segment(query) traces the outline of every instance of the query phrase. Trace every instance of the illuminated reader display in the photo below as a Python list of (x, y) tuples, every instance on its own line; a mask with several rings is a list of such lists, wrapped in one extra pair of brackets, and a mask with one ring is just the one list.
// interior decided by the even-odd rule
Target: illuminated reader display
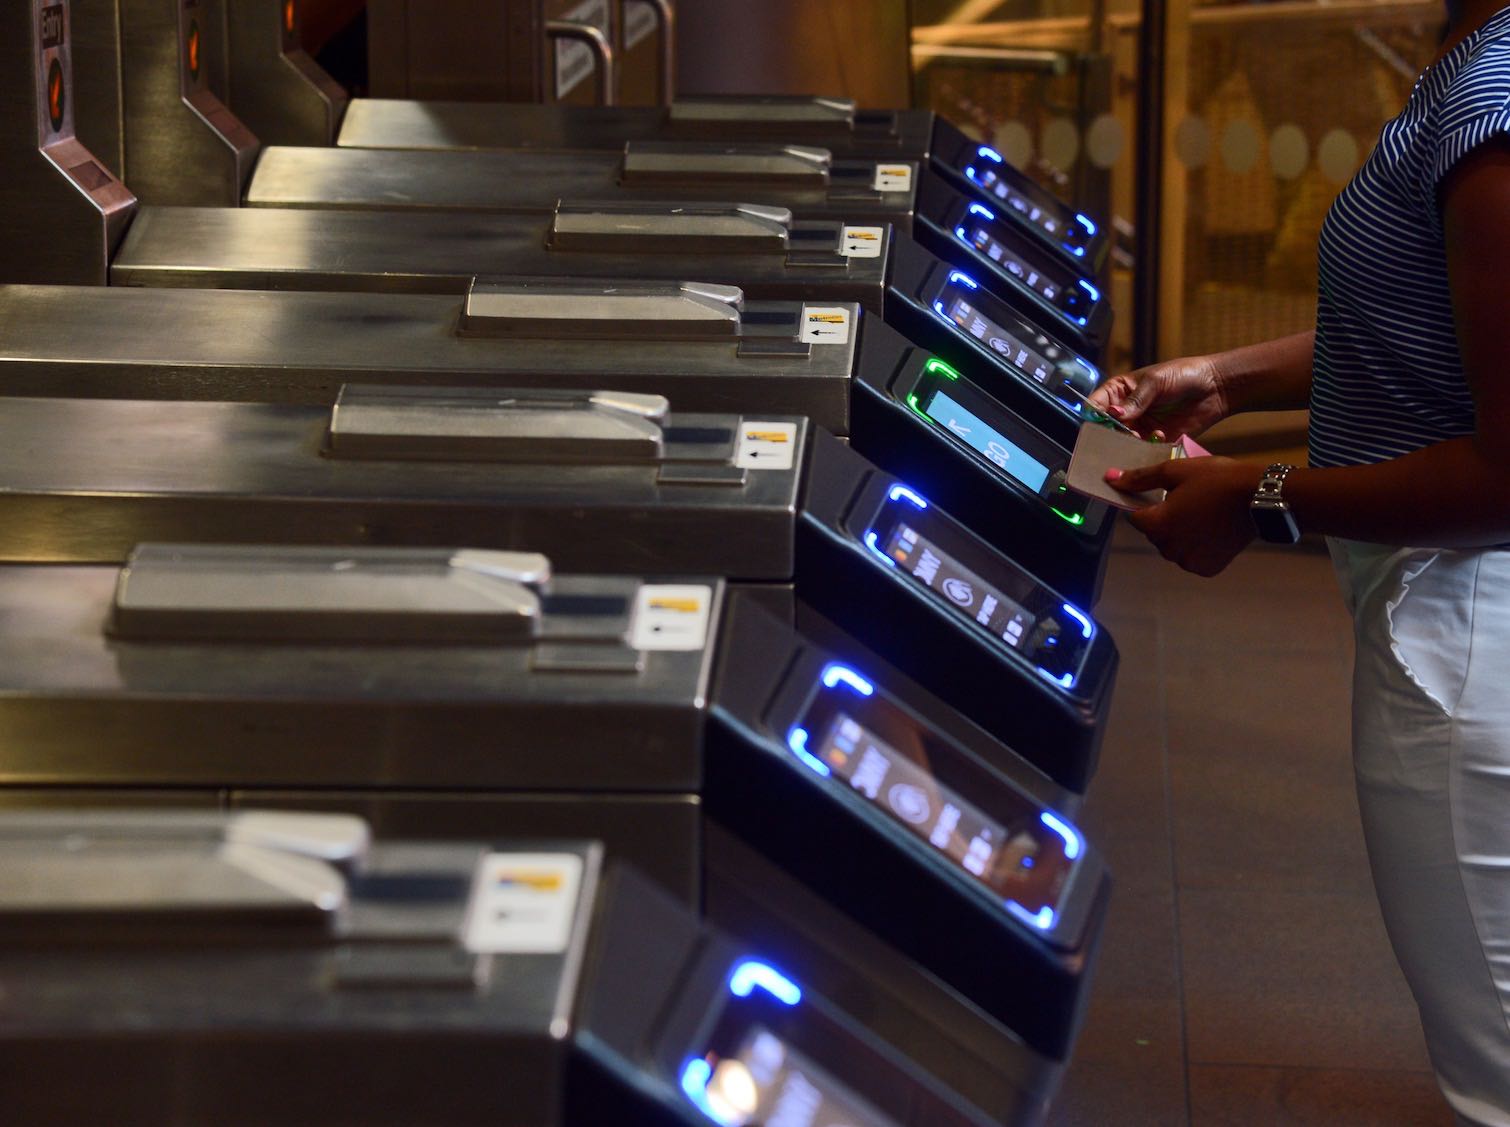
[(924, 414), (946, 428), (1026, 487), (1036, 492), (1043, 490), (1050, 473), (1048, 467), (1030, 456), (1002, 433), (959, 402), (949, 389), (940, 387), (934, 391), (922, 409)]
[(1028, 255), (1004, 242), (992, 228), (998, 226), (994, 212), (977, 203), (970, 203), (966, 209), (961, 224), (954, 230), (958, 239), (993, 261), (1075, 324), (1084, 327), (1102, 294), (1091, 282), (1078, 276), (1066, 277), (1064, 271), (1031, 261)]
[(977, 153), (977, 162), (965, 170), (967, 177), (1075, 256), (1083, 257), (1087, 246), (1097, 233), (1097, 226), (1086, 216), (1077, 212), (1069, 219), (1064, 218), (1059, 201), (1051, 201), (1034, 186), (1028, 187), (1021, 182), (1021, 174), (1010, 171), (1001, 155), (988, 147), (982, 146)]
[(728, 1127), (899, 1127), (896, 1121), (876, 1108), (797, 1046), (808, 1043), (844, 1062), (849, 1072), (862, 1076), (889, 1069), (870, 1048), (812, 1006), (801, 1006), (802, 992), (798, 985), (767, 963), (751, 959), (738, 962), (729, 974), (727, 999), (716, 1008), (698, 1038), (698, 1052), (683, 1061), (679, 1084), (686, 1098), (711, 1122)]
[(1026, 632), (1034, 626), (1035, 621), (1028, 611), (959, 563), (904, 522), (899, 521), (894, 527), (883, 549), (899, 566), (927, 586), (944, 594), (948, 599), (992, 633), (997, 634), (1013, 648), (1019, 647)]
[(710, 1069), (701, 1109), (716, 1123), (738, 1127), (746, 1125), (790, 1124), (805, 1127), (890, 1127), (894, 1122), (848, 1091), (842, 1084), (765, 1028), (753, 1026), (731, 1055), (723, 1058), (712, 1052), (706, 1059)]
[(1042, 384), (1054, 374), (1054, 362), (1028, 345), (1019, 337), (986, 316), (975, 308), (973, 294), (955, 294), (952, 301), (946, 303), (945, 314), (947, 318), (1011, 362), (1013, 366), (1025, 372)]
[(998, 356), (1015, 371), (1041, 385), (1067, 408), (1078, 415), (1081, 409), (1078, 398), (1065, 390), (1065, 384), (1081, 395), (1089, 395), (1101, 381), (1101, 373), (1098, 369), (1055, 342), (1036, 327), (981, 291), (978, 283), (963, 271), (951, 270), (933, 300), (933, 310), (945, 322), (958, 328)]
[(979, 542), (965, 539), (958, 527), (936, 515), (922, 498), (903, 485), (892, 486), (874, 522), (863, 534), (864, 543), (881, 560), (1018, 653), (1046, 677), (1068, 690), (1075, 687), (1096, 630), (1090, 618), (1082, 611), (1056, 597), (1028, 573)]
[(869, 681), (842, 663), (825, 666), (788, 735), (788, 746), (811, 770), (845, 785), (1002, 901), (1013, 915), (1041, 931), (1054, 925), (1084, 842), (1075, 828), (990, 772), (880, 693)]

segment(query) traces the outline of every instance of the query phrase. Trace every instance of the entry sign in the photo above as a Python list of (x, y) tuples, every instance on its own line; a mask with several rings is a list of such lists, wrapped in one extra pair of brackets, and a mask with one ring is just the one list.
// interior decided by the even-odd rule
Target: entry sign
[(711, 611), (712, 588), (706, 585), (647, 584), (640, 587), (636, 599), (629, 641), (632, 648), (643, 651), (697, 651), (705, 647)]
[(803, 306), (800, 339), (804, 343), (844, 344), (848, 341), (850, 333), (850, 310), (843, 307), (823, 307)]
[(464, 930), (466, 948), (474, 954), (552, 954), (564, 951), (569, 941), (583, 869), (582, 857), (568, 853), (491, 853), (484, 858), (478, 870)]
[(71, 77), (68, 26), (69, 13), (66, 4), (55, 0), (34, 0), (35, 29), (37, 36), (36, 72), (39, 137), (39, 147), (44, 148), (53, 142), (73, 135), (69, 85)]

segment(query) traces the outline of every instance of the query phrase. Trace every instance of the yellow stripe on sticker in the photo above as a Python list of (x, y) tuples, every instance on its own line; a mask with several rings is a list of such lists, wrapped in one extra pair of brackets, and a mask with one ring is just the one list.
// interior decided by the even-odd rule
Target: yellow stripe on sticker
[(558, 890), (564, 885), (561, 873), (536, 871), (531, 872), (501, 871), (494, 876), (494, 884), (500, 886), (510, 886), (524, 888), (537, 892), (553, 892)]
[(690, 651), (702, 649), (706, 643), (711, 610), (713, 589), (706, 585), (647, 584), (640, 587), (636, 596), (629, 634), (629, 644), (635, 649), (643, 651)]
[(846, 226), (843, 230), (840, 247), (842, 255), (851, 258), (877, 258), (881, 256), (884, 240), (884, 228), (869, 226)]
[(702, 604), (696, 599), (655, 598), (650, 600), (648, 605), (655, 610), (663, 610), (688, 614), (697, 613), (701, 608)]
[(845, 344), (849, 339), (851, 311), (844, 307), (803, 307), (800, 334), (801, 342), (816, 344)]

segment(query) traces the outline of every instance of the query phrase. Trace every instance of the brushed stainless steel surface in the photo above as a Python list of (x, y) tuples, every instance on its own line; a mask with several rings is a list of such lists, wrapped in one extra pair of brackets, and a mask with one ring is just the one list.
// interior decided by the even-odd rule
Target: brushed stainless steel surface
[(735, 339), (741, 334), (744, 296), (737, 287), (691, 282), (604, 282), (592, 279), (518, 279), (488, 278), (476, 280), (467, 292), (460, 327), (466, 335), (532, 338), (566, 335), (622, 340)]
[(620, 150), (627, 141), (685, 139), (798, 141), (828, 147), (836, 156), (888, 160), (924, 160), (931, 150), (933, 114), (924, 110), (855, 111), (849, 99), (765, 97), (683, 98), (669, 109), (649, 106), (605, 108), (550, 105), (502, 104), (372, 97), (351, 101), (337, 143), (344, 147), (439, 149), (551, 149), (561, 151)]
[[(838, 253), (838, 225), (794, 223), (785, 239), (772, 210), (746, 204), (737, 215), (712, 216), (706, 207), (693, 204), (639, 211), (624, 207), (605, 219), (605, 208), (563, 209), (559, 216), (399, 213), (267, 208), (149, 208), (133, 222), (112, 265), (111, 280), (115, 285), (462, 293), (475, 275), (500, 273), (680, 280), (689, 277), (741, 287), (749, 298), (796, 298), (832, 303), (856, 301), (880, 315), (889, 244), (877, 258), (846, 258)], [(813, 251), (788, 250), (806, 233), (819, 237), (799, 241)]]
[[(326, 449), (329, 457), (495, 462), (559, 466), (600, 464), (623, 465), (658, 463), (665, 457), (666, 436), (663, 426), (669, 405), (665, 397), (625, 397), (630, 401), (616, 404), (610, 393), (496, 389), (386, 387), (375, 385), (346, 385), (332, 411)], [(719, 446), (719, 453), (732, 453), (733, 442)]]
[(75, 129), (77, 93), (74, 81), (72, 38), (76, 16), (66, 0), (18, 0), (0, 9), (0, 168), (0, 281), (99, 284), (105, 281), (109, 260), (136, 206), (133, 195), (77, 140)]
[(74, 76), (75, 123), (78, 140), (97, 157), (104, 166), (122, 180), (125, 176), (122, 76), (118, 16), (119, 0), (68, 0), (70, 9), (75, 13), (72, 48), (77, 63)]
[[(722, 604), (722, 582), (701, 579), (713, 588), (710, 636), (702, 651), (645, 651), (639, 668), (612, 672), (535, 670), (533, 646), (328, 645), (146, 642), (112, 639), (103, 632), (118, 571), (117, 567), (13, 566), (0, 569), (0, 613), (8, 627), (0, 637), (0, 782), (5, 785), (347, 788), (379, 793), (389, 788), (683, 794), (698, 787), (703, 707)], [(623, 616), (636, 583), (623, 577), (559, 576), (544, 589), (544, 635), (555, 636), (589, 620)]]
[(234, 207), (239, 204), (243, 188), (258, 155), (258, 141), (221, 101), (211, 77), (224, 71), (222, 12), (214, 0), (118, 0), (121, 47), (125, 176), (136, 194), (147, 203)]
[(107, 629), (113, 638), (140, 641), (486, 644), (530, 644), (540, 635), (542, 607), (534, 586), (549, 580), (550, 564), (542, 555), (516, 552), (441, 548), (247, 546), (145, 543), (133, 550), (119, 574)]
[[(732, 481), (669, 478), (666, 468), (716, 456), (731, 462), (738, 417), (673, 414), (666, 421), (667, 460), (657, 465), (508, 465), (464, 460), (342, 459), (322, 455), (328, 410), (236, 404), (11, 398), (0, 412), (0, 559), (37, 562), (120, 562), (141, 541), (443, 546), (462, 541), (478, 548), (539, 550), (564, 572), (615, 571), (659, 575), (710, 573), (771, 584), (792, 575), (794, 526), (806, 442), (799, 424), (790, 468), (745, 470)], [(762, 422), (798, 421), (763, 413)]]
[(527, 151), (394, 150), (273, 146), (264, 150), (246, 191), (245, 204), (260, 207), (408, 209), (483, 212), (551, 212), (560, 200), (739, 200), (789, 209), (797, 217), (847, 220), (854, 222), (909, 222), (915, 202), (915, 176), (905, 190), (875, 190), (877, 167), (872, 161), (833, 161), (826, 150), (795, 146), (690, 144), (678, 142), (631, 142), (625, 154)]
[(583, 43), (589, 47), (594, 61), (593, 77), (596, 103), (603, 106), (616, 105), (618, 75), (616, 51), (607, 34), (595, 25), (564, 19), (549, 19), (543, 25), (545, 41), (553, 47), (562, 41)]
[[(806, 415), (828, 429), (847, 434), (850, 372), (855, 360), (855, 341), (812, 344), (799, 351), (752, 355), (741, 349), (759, 339), (632, 341), (579, 339), (577, 327), (569, 325), (563, 339), (495, 339), (457, 336), (461, 298), (431, 295), (29, 286), (0, 286), (0, 387), (5, 394), (133, 399), (222, 400), (331, 405), (345, 382), (487, 387), (600, 388), (666, 396), (678, 410), (766, 415)], [(778, 321), (801, 308), (791, 303), (746, 301), (745, 314)], [(234, 216), (277, 215), (273, 212), (228, 212)]]
[(223, 0), (228, 80), (226, 91), (229, 109), (266, 145), (332, 145), (349, 96), (303, 49), (301, 36), (302, 18), (300, 5), (286, 0)]

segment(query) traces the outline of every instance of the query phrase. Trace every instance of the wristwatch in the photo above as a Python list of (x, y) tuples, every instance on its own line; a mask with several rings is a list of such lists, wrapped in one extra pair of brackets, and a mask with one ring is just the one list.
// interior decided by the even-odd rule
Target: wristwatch
[(1283, 499), (1282, 490), (1287, 476), (1296, 467), (1288, 464), (1276, 463), (1268, 466), (1250, 503), (1251, 518), (1259, 538), (1269, 543), (1294, 544), (1300, 540), (1300, 530), (1288, 503)]

